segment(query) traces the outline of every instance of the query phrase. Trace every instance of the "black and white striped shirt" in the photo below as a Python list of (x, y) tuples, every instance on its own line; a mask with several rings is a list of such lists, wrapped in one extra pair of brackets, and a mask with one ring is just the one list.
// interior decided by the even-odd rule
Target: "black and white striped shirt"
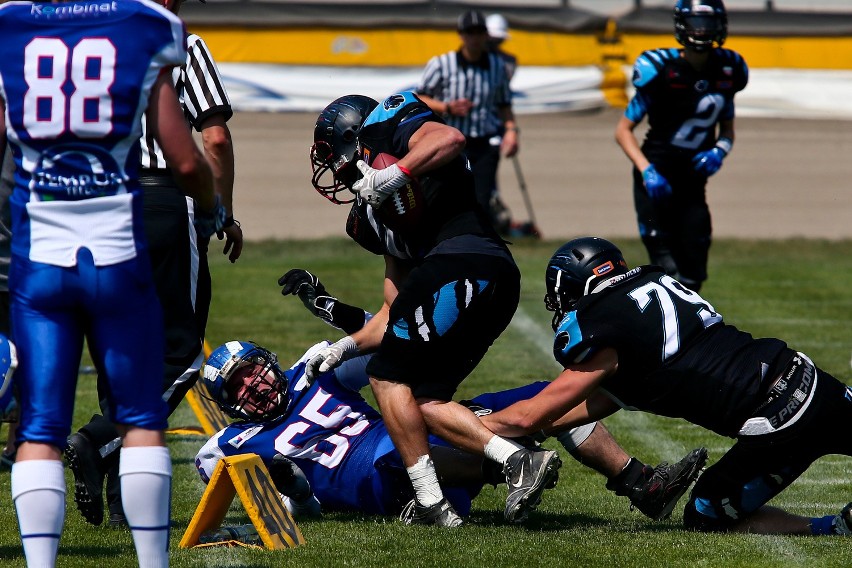
[(498, 133), (501, 123), (497, 110), (502, 107), (511, 105), (511, 92), (504, 61), (492, 52), (485, 53), (478, 62), (468, 62), (459, 51), (453, 51), (431, 58), (424, 70), (417, 92), (445, 102), (463, 98), (469, 99), (473, 104), (471, 112), (465, 117), (449, 116), (444, 117), (447, 124), (458, 129), (466, 136), (472, 138), (490, 137)]
[[(191, 34), (187, 35), (187, 55), (186, 64), (173, 70), (172, 78), (188, 125), (199, 132), (202, 124), (209, 116), (219, 113), (224, 114), (226, 122), (233, 114), (230, 101), (217, 67), (206, 44), (198, 35)], [(162, 169), (167, 167), (161, 148), (147, 128), (147, 116), (142, 117), (143, 134), (141, 141), (141, 159), (140, 164), (142, 168)]]

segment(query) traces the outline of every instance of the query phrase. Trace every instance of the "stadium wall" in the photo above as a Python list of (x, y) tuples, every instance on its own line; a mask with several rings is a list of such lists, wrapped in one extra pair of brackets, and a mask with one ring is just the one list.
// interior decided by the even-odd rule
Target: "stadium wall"
[[(387, 6), (346, 7), (219, 2), (211, 5), (186, 4), (183, 13), (190, 30), (203, 36), (220, 62), (332, 66), (421, 66), (432, 56), (458, 47), (459, 41), (454, 25), (459, 6), (427, 11), (419, 4), (388, 14)], [(504, 48), (517, 56), (522, 65), (543, 66), (569, 66), (600, 65), (615, 56), (630, 64), (644, 49), (676, 45), (672, 36), (671, 10), (658, 8), (637, 9), (616, 18), (609, 18), (578, 9), (563, 8), (531, 9), (520, 11), (500, 10), (509, 20), (511, 35)], [(751, 11), (730, 11), (729, 47), (741, 52), (752, 68), (833, 69), (852, 69), (852, 15)]]

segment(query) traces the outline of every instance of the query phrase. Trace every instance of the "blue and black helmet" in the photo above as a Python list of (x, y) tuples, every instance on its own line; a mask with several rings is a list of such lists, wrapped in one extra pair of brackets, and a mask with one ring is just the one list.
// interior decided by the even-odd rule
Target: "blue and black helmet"
[(699, 52), (708, 51), (714, 47), (714, 43), (718, 46), (723, 45), (727, 37), (727, 13), (722, 0), (678, 0), (674, 8), (674, 34), (677, 41), (682, 45)]

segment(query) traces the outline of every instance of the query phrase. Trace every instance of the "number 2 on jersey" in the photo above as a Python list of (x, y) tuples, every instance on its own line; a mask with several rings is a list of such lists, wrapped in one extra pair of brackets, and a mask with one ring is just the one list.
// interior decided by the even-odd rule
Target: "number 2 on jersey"
[[(92, 138), (103, 137), (112, 131), (112, 99), (103, 95), (114, 82), (116, 57), (116, 50), (112, 42), (104, 38), (84, 38), (72, 50), (59, 38), (40, 37), (32, 40), (25, 48), (24, 78), (28, 88), (24, 98), (23, 111), (23, 124), (30, 136), (35, 139), (53, 138), (68, 130), (81, 138)], [(73, 90), (69, 98), (62, 88), (70, 77)]]
[(724, 104), (724, 99), (720, 94), (710, 93), (701, 98), (697, 103), (694, 117), (685, 121), (675, 134), (671, 142), (673, 146), (691, 150), (699, 148), (714, 127)]

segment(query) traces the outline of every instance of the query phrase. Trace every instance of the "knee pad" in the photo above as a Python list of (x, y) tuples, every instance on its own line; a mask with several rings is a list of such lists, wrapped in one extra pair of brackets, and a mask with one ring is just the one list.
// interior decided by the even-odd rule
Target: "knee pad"
[(574, 451), (590, 437), (596, 426), (597, 422), (581, 426), (559, 433), (556, 438), (568, 452)]

